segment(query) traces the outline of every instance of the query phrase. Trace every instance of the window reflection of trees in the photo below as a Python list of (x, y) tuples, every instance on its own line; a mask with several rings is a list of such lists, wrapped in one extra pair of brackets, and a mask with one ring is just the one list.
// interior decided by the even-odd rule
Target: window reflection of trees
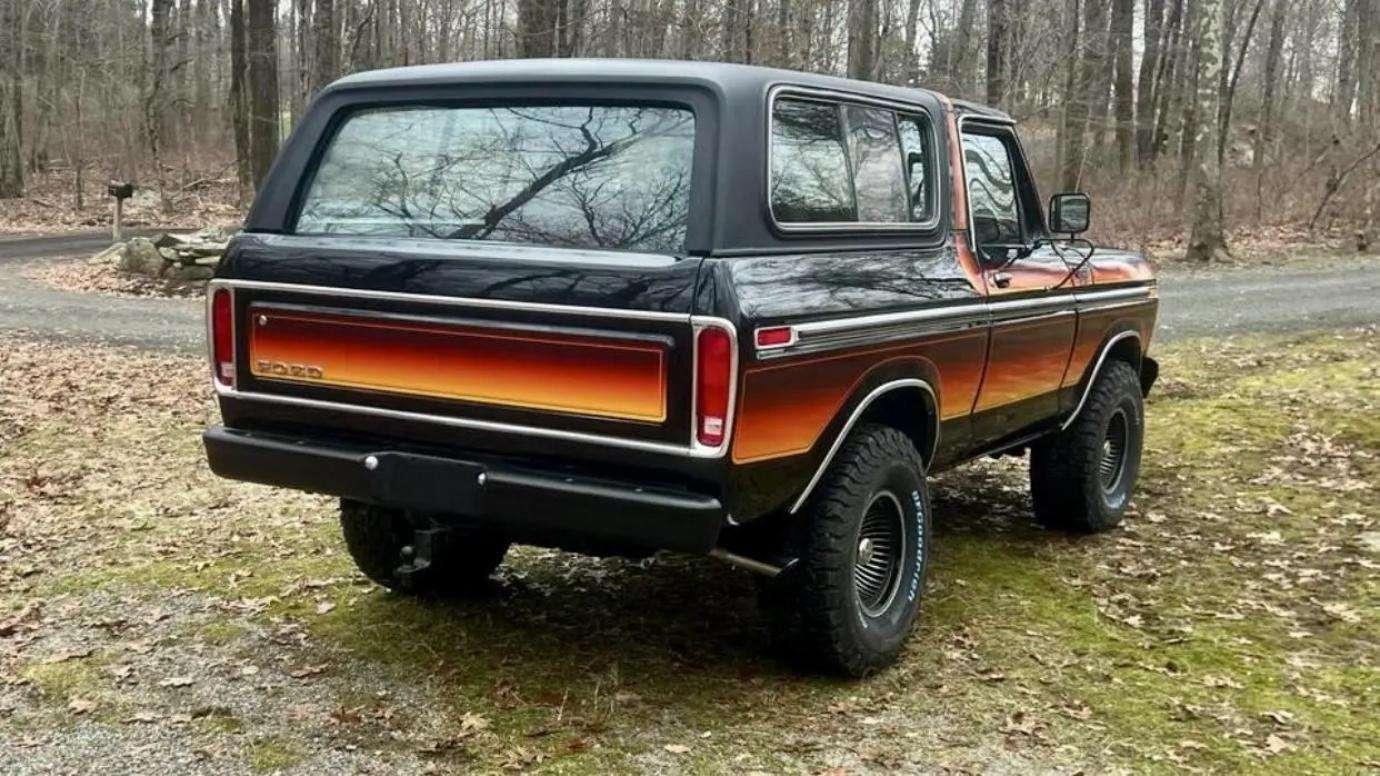
[(901, 140), (902, 159), (907, 169), (906, 178), (910, 188), (910, 217), (913, 222), (924, 222), (929, 220), (932, 215), (929, 185), (929, 148), (925, 140), (929, 125), (922, 117), (898, 115), (898, 127)]
[(845, 107), (857, 202), (857, 217), (860, 222), (899, 223), (908, 221), (906, 193), (897, 135), (892, 112), (851, 106)]
[(776, 219), (784, 223), (855, 221), (857, 216), (837, 105), (795, 100), (776, 100), (773, 108), (772, 139), (771, 204)]
[(297, 226), (297, 232), (509, 241), (572, 247), (612, 248), (671, 253), (683, 252), (688, 213), (694, 120), (688, 111), (648, 107), (520, 107), (447, 109), (441, 108), (384, 109), (355, 115), (339, 132), (317, 171)]
[(1009, 154), (1003, 141), (993, 136), (969, 134), (964, 136), (964, 153), (969, 197), (978, 243), (1020, 243), (1021, 238), (1012, 167)]

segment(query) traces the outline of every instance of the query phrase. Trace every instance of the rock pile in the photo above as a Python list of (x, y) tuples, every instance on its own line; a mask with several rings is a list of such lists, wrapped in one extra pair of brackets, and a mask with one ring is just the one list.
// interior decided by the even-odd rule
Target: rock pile
[(118, 272), (164, 280), (171, 285), (203, 285), (213, 276), (227, 245), (228, 235), (221, 229), (207, 228), (192, 234), (163, 234), (154, 239), (136, 237), (124, 242), (116, 243), (93, 258), (92, 262), (98, 264), (113, 264)]

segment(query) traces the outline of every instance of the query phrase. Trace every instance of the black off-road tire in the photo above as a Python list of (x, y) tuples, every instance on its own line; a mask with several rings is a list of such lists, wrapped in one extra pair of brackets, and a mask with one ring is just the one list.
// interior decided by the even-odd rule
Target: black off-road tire
[(1118, 360), (1105, 364), (1077, 418), (1068, 428), (1032, 446), (1030, 468), (1031, 490), (1036, 520), (1044, 526), (1088, 534), (1107, 530), (1121, 523), (1138, 477), (1144, 434), (1144, 411), (1139, 377), (1131, 364)]
[[(930, 540), (929, 502), (922, 459), (909, 438), (894, 428), (869, 423), (853, 431), (831, 464), (806, 508), (788, 522), (785, 551), (799, 561), (762, 589), (762, 603), (780, 650), (807, 670), (862, 677), (891, 665), (897, 658), (919, 612), (928, 564)], [(902, 541), (880, 552), (883, 526)], [(883, 578), (881, 592), (870, 596), (871, 580)], [(864, 557), (863, 538), (876, 538)], [(877, 566), (875, 560), (886, 557), (888, 551), (892, 562)], [(859, 563), (867, 558), (873, 559), (859, 572)]]
[(433, 548), (431, 569), (406, 590), (395, 572), (402, 563), (401, 550), (413, 542), (415, 527), (401, 511), (342, 499), (340, 517), (345, 543), (358, 568), (371, 580), (391, 590), (422, 595), (450, 595), (479, 590), (502, 561), (510, 543), (496, 534), (475, 529), (462, 532), (458, 528), (444, 546)]

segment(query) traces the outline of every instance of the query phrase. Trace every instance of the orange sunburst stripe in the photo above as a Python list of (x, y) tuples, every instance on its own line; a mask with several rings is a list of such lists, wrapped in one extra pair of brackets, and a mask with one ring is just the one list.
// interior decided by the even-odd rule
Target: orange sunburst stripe
[(309, 313), (256, 306), (251, 310), (250, 371), (258, 379), (377, 391), (575, 414), (654, 422), (666, 420), (665, 348), (659, 344), (535, 331), (530, 332), (422, 322), (383, 320), (344, 315)]

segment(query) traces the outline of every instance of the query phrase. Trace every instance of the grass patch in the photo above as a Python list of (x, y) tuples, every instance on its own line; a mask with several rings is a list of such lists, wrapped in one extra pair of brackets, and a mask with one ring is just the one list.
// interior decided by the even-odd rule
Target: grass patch
[(256, 772), (265, 773), (287, 770), (303, 762), (304, 756), (300, 749), (288, 741), (277, 738), (264, 738), (252, 742), (248, 749), (248, 766)]
[[(210, 620), (197, 619), (168, 646), (218, 665), (187, 692), (238, 673), (241, 660), (279, 670), (272, 680), (240, 679), (228, 687), (243, 695), (248, 681), (262, 709), (194, 720), (202, 732), (254, 737), (242, 764), (260, 772), (310, 765), (320, 746), (352, 745), (459, 770), (535, 769), (560, 772), (904, 770), (1352, 772), (1376, 768), (1379, 738), (1380, 558), (1367, 537), (1380, 531), (1374, 506), (1380, 475), (1380, 432), (1374, 331), (1179, 342), (1157, 349), (1164, 379), (1150, 399), (1146, 453), (1136, 510), (1120, 530), (1095, 537), (1068, 537), (1032, 526), (1023, 461), (983, 461), (937, 477), (935, 555), (921, 625), (897, 668), (860, 683), (796, 676), (768, 650), (750, 578), (707, 560), (665, 557), (643, 564), (520, 548), (485, 596), (446, 602), (408, 599), (363, 584), (342, 548), (331, 500), (221, 482), (205, 472), (196, 438), (205, 413), (62, 393), (74, 407), (63, 421), (15, 415), (28, 429), (14, 441), (20, 456), (0, 462), (0, 496), (39, 539), (38, 574), (0, 581), (0, 599), (15, 611), (27, 597), (76, 599), (113, 586), (149, 606), (177, 590), (196, 590), (217, 606)], [(97, 692), (104, 679), (89, 660), (27, 665), (21, 674), (45, 698)], [(67, 540), (73, 524), (83, 526), (82, 543)], [(141, 449), (132, 460), (111, 451)]]

